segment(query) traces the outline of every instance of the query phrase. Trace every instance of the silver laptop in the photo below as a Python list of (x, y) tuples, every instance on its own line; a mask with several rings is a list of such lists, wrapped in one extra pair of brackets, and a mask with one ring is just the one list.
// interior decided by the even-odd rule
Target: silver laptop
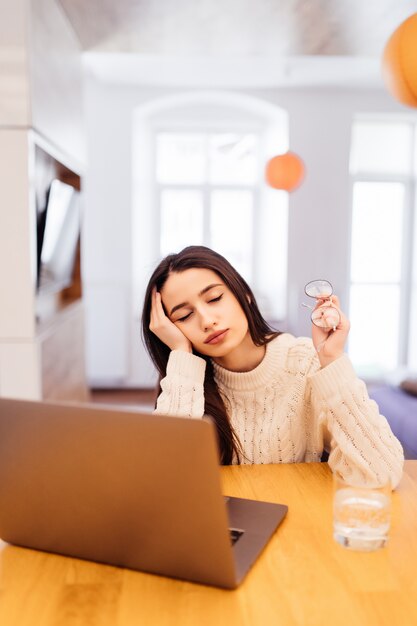
[(113, 408), (0, 399), (0, 536), (4, 541), (27, 547), (226, 588), (237, 587), (286, 514), (287, 506), (222, 496), (215, 427), (209, 420), (166, 417)]

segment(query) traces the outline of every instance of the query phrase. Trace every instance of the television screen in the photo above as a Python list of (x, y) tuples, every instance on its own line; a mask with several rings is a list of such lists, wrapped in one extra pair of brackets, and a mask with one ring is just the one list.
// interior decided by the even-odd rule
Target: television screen
[(43, 217), (43, 227), (42, 232), (38, 234), (39, 238), (38, 244), (39, 248), (38, 266), (38, 287), (39, 291), (57, 292), (71, 284), (80, 230), (80, 210), (79, 193), (74, 187), (54, 178), (51, 184), (48, 193), (45, 213)]

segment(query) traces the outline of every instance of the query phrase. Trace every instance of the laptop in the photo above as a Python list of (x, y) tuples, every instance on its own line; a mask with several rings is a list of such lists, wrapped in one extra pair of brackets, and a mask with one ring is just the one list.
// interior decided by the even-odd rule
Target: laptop
[(209, 419), (194, 419), (138, 413), (133, 410), (100, 406), (37, 402), (0, 398), (0, 537), (6, 542), (30, 548), (230, 589), (238, 586), (285, 516), (287, 505), (222, 496), (215, 426)]

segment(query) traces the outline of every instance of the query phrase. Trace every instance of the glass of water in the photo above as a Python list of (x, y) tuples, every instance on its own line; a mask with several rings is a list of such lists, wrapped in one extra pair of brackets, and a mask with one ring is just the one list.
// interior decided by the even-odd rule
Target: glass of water
[(348, 549), (364, 551), (372, 551), (384, 546), (387, 542), (391, 519), (391, 485), (365, 484), (350, 481), (346, 481), (335, 475), (334, 479), (333, 520), (333, 534), (335, 541)]

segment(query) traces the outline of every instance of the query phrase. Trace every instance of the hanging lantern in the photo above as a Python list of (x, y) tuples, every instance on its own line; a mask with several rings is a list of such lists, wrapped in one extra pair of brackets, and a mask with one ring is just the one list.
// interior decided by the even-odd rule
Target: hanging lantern
[(281, 189), (290, 192), (297, 188), (301, 183), (304, 177), (305, 170), (303, 161), (295, 153), (287, 152), (287, 153), (273, 157), (267, 162), (265, 173), (266, 182), (275, 189)]
[(417, 12), (407, 19), (394, 31), (387, 43), (383, 55), (383, 73), (385, 82), (388, 89), (393, 96), (403, 104), (413, 107), (417, 107)]

